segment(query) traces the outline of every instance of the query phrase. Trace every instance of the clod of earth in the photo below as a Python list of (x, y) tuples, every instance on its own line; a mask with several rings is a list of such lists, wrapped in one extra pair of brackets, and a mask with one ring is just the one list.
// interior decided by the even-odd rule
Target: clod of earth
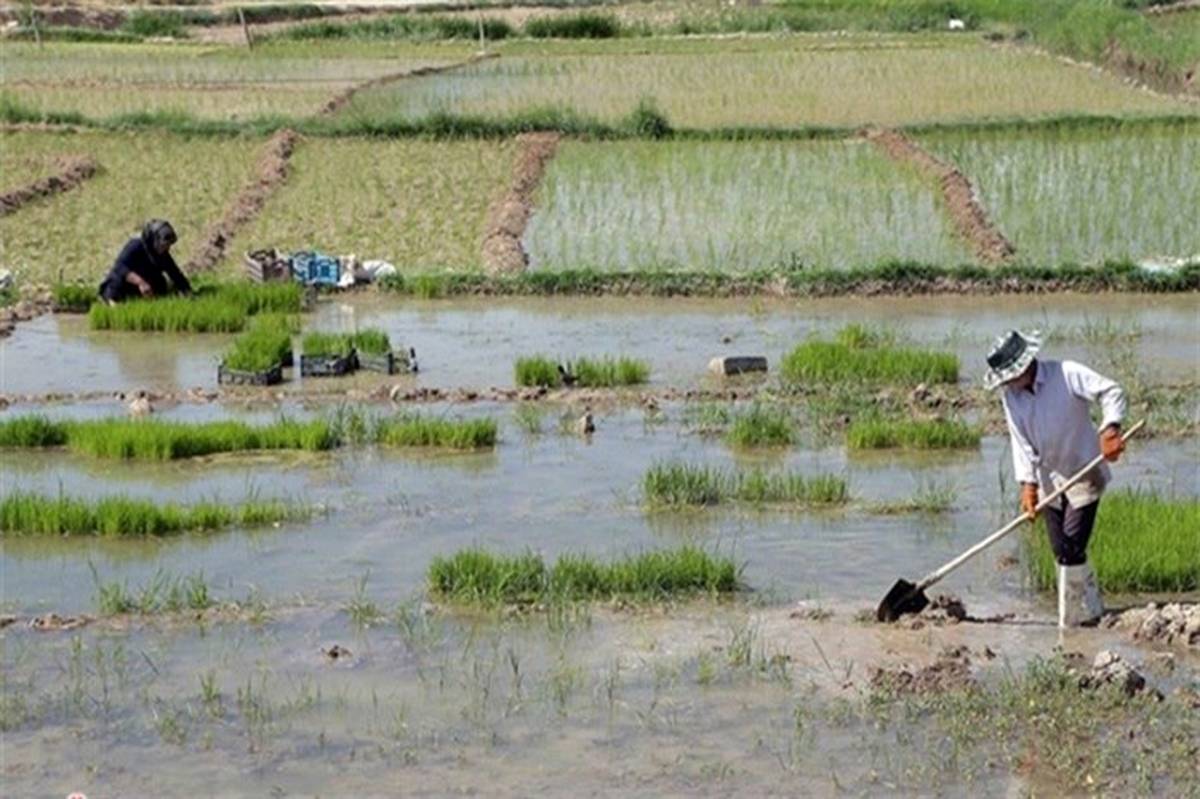
[[(1089, 672), (1079, 677), (1080, 688), (1096, 689), (1105, 686), (1117, 686), (1128, 696), (1134, 696), (1146, 689), (1146, 678), (1119, 654), (1110, 650), (1105, 650), (1098, 653)], [(1161, 699), (1161, 694), (1155, 693)]]
[(94, 619), (89, 616), (62, 616), (52, 612), (47, 614), (32, 618), (29, 623), (30, 628), (37, 631), (63, 631), (75, 629), (84, 626)]
[(1101, 623), (1105, 628), (1129, 631), (1134, 639), (1152, 643), (1175, 644), (1200, 650), (1200, 603), (1170, 603), (1163, 605), (1151, 603), (1143, 608), (1136, 608), (1107, 616)]
[(945, 647), (933, 663), (921, 668), (906, 666), (891, 669), (885, 668), (876, 668), (871, 671), (870, 684), (873, 689), (891, 694), (911, 694), (918, 695), (956, 690), (972, 687), (975, 683), (971, 673), (970, 651), (967, 646)]
[(256, 218), (274, 191), (286, 180), (289, 170), (289, 161), (299, 140), (299, 134), (289, 129), (283, 129), (271, 137), (257, 166), (257, 176), (233, 199), (223, 218), (208, 231), (204, 242), (196, 254), (184, 267), (189, 272), (205, 271), (213, 268), (224, 258), (226, 247), (234, 238), (238, 230)]
[(489, 273), (521, 272), (528, 264), (529, 258), (521, 242), (528, 220), (533, 214), (534, 196), (545, 172), (547, 164), (556, 152), (560, 136), (555, 133), (535, 133), (517, 137), (520, 147), (509, 188), (505, 195), (494, 203), (488, 214), (482, 248), (483, 267)]
[(4, 216), (15, 212), (27, 204), (42, 198), (71, 190), (96, 174), (100, 165), (93, 159), (87, 156), (71, 156), (59, 159), (60, 171), (56, 173), (0, 195), (0, 216)]

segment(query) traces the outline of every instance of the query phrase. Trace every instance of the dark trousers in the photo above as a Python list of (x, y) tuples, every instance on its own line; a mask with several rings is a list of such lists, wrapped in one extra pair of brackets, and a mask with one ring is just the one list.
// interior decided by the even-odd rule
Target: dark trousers
[(1099, 504), (1099, 500), (1080, 508), (1072, 508), (1069, 503), (1063, 502), (1064, 507), (1046, 507), (1042, 512), (1046, 525), (1052, 550), (1059, 565), (1068, 566), (1080, 565), (1086, 562), (1086, 548), (1094, 527), (1096, 514)]

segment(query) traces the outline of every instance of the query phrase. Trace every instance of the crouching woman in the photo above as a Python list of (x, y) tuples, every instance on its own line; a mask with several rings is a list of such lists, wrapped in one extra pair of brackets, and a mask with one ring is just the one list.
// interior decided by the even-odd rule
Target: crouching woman
[(111, 305), (130, 298), (162, 296), (173, 292), (191, 294), (191, 284), (170, 255), (170, 249), (178, 239), (170, 222), (154, 219), (147, 222), (139, 236), (130, 239), (124, 246), (99, 289), (100, 298)]

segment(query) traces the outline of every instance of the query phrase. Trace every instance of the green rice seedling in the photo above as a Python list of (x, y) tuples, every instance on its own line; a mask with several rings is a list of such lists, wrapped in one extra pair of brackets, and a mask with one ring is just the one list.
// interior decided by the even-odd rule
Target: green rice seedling
[(853, 421), (846, 432), (847, 446), (851, 449), (889, 449), (896, 448), (919, 449), (958, 449), (979, 447), (982, 432), (977, 428), (959, 420), (933, 420), (927, 421), (887, 419), (875, 417)]
[(370, 328), (357, 331), (351, 337), (351, 345), (359, 352), (371, 355), (385, 355), (392, 351), (390, 340), (386, 332), (379, 329)]
[(552, 359), (544, 356), (530, 356), (517, 359), (514, 366), (515, 381), (518, 386), (527, 387), (546, 387), (553, 388), (560, 387), (563, 383), (558, 363)]
[(690, 431), (702, 436), (712, 436), (721, 434), (728, 430), (734, 419), (733, 407), (728, 404), (714, 402), (690, 403), (684, 409), (683, 418), (685, 427)]
[(498, 425), (493, 419), (458, 419), (454, 420), (413, 414), (407, 414), (378, 421), (375, 433), (377, 443), (384, 446), (438, 448), (460, 450), (475, 450), (495, 447)]
[(790, 415), (785, 408), (765, 406), (756, 402), (748, 409), (734, 415), (732, 423), (725, 437), (725, 442), (732, 446), (746, 448), (769, 447), (783, 447), (791, 445), (795, 439), (795, 429)]
[(532, 403), (523, 402), (518, 404), (513, 414), (514, 422), (528, 435), (532, 436), (541, 435), (543, 426), (543, 411)]
[(682, 547), (675, 550), (650, 551), (604, 563), (585, 555), (563, 555), (550, 567), (539, 556), (531, 553), (514, 556), (493, 554), (480, 549), (462, 550), (449, 557), (436, 557), (430, 567), (428, 580), (431, 591), (436, 597), (456, 603), (487, 606), (514, 605), (557, 605), (564, 602), (607, 601), (659, 602), (690, 595), (732, 593), (740, 588), (740, 570), (731, 559), (715, 556), (695, 547)]
[(909, 513), (940, 514), (951, 510), (957, 498), (957, 489), (951, 484), (942, 484), (932, 480), (921, 482), (912, 497), (898, 501), (871, 503), (868, 507), (871, 513), (886, 515)]
[(40, 448), (64, 446), (67, 442), (68, 424), (64, 422), (55, 422), (42, 415), (28, 415), (0, 420), (0, 448)]
[(249, 330), (238, 337), (224, 356), (224, 364), (226, 368), (239, 371), (252, 372), (266, 371), (276, 365), (287, 361), (292, 352), (292, 334), (290, 328), (285, 324), (264, 323), (257, 320)]
[(383, 618), (385, 615), (376, 602), (367, 596), (366, 587), (369, 576), (369, 571), (356, 581), (354, 594), (344, 608), (354, 624), (361, 627), (365, 627)]
[(86, 313), (98, 298), (98, 291), (96, 285), (81, 283), (56, 283), (53, 288), (54, 305), (56, 310), (61, 312)]
[(594, 39), (613, 38), (621, 35), (621, 23), (614, 15), (591, 13), (586, 12), (572, 15), (537, 17), (532, 18), (524, 25), (524, 31), (527, 36), (534, 38)]
[(859, 323), (850, 323), (841, 328), (836, 332), (834, 340), (838, 343), (850, 349), (870, 349), (885, 346), (893, 346), (896, 342), (896, 335), (894, 331)]
[(216, 298), (166, 297), (168, 298), (132, 300), (115, 305), (96, 303), (90, 307), (88, 318), (91, 329), (98, 330), (216, 333), (240, 332), (245, 327), (246, 315), (240, 307), (227, 304)]
[(959, 371), (958, 358), (954, 354), (887, 345), (863, 347), (856, 341), (854, 347), (838, 342), (811, 339), (799, 345), (784, 357), (781, 368), (784, 383), (796, 387), (845, 383), (858, 384), (888, 384), (908, 386), (923, 383), (957, 383)]
[(280, 501), (251, 501), (239, 504), (208, 502), (188, 506), (139, 500), (123, 496), (116, 496), (93, 500), (63, 496), (51, 497), (35, 493), (16, 491), (0, 499), (0, 534), (8, 536), (60, 536), (83, 535), (106, 537), (160, 537), (192, 532), (209, 532), (233, 526), (246, 527), (261, 526), (308, 517), (310, 510)]
[[(1166, 496), (1151, 490), (1129, 490), (1107, 493), (1101, 501), (1088, 555), (1102, 590), (1113, 592), (1183, 592), (1200, 589), (1200, 502), (1197, 498)], [(1029, 530), (1024, 539), (1026, 564), (1034, 585), (1040, 590), (1052, 590), (1056, 584), (1056, 568), (1044, 524), (1040, 522)]]
[(739, 472), (675, 461), (655, 464), (644, 474), (642, 487), (645, 500), (649, 505), (666, 507), (711, 506), (731, 502), (766, 505), (824, 506), (845, 504), (850, 498), (845, 478), (826, 474), (807, 476), (789, 472), (771, 473), (758, 470)]
[[(131, 614), (171, 613), (186, 610), (196, 611), (208, 609), (215, 604), (202, 573), (183, 576), (172, 576), (160, 570), (143, 586), (131, 590), (127, 584), (115, 582), (103, 583), (96, 580), (96, 602), (99, 613), (104, 616)], [(94, 580), (96, 574), (93, 568)]]
[(325, 357), (345, 357), (349, 355), (353, 347), (351, 335), (317, 332), (304, 333), (301, 344), (304, 356)]
[(639, 385), (648, 381), (650, 369), (644, 361), (622, 356), (621, 357), (579, 358), (567, 367), (567, 371), (575, 379), (575, 385), (582, 387), (613, 387)]
[(260, 450), (290, 450), (323, 451), (338, 445), (336, 431), (324, 420), (300, 421), (284, 419), (268, 425), (256, 426), (230, 420), (190, 424), (154, 419), (129, 419), (109, 418), (68, 423), (67, 445), (70, 450), (101, 458), (168, 460), (203, 456), (220, 453)]

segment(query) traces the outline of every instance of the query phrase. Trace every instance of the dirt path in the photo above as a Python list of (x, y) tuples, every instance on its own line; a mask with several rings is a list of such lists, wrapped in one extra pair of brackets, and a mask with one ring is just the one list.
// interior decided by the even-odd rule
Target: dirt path
[(224, 217), (209, 230), (203, 244), (197, 254), (185, 264), (185, 270), (192, 273), (211, 269), (224, 258), (226, 249), (238, 230), (256, 218), (273, 192), (286, 180), (289, 169), (289, 161), (299, 139), (298, 134), (291, 130), (285, 129), (271, 137), (257, 166), (257, 176), (239, 192), (226, 211)]
[(333, 96), (319, 111), (317, 115), (332, 115), (345, 108), (358, 92), (407, 79), (438, 74), (462, 68), (498, 56), (493, 53), (483, 53), (464, 60), (445, 65), (422, 67), (389, 74), (354, 85)]
[(89, 156), (65, 156), (57, 160), (61, 171), (0, 195), (0, 216), (8, 215), (37, 200), (71, 190), (96, 174), (99, 169), (99, 164)]
[(556, 133), (532, 133), (518, 136), (519, 151), (515, 163), (511, 182), (505, 194), (493, 203), (488, 213), (482, 247), (482, 259), (485, 271), (493, 274), (523, 271), (528, 264), (528, 255), (520, 242), (532, 213), (535, 193), (544, 175), (547, 163), (554, 157), (561, 136)]
[(985, 263), (1002, 264), (1011, 261), (1016, 249), (990, 221), (969, 180), (960, 170), (932, 155), (902, 133), (889, 129), (867, 128), (862, 135), (881, 149), (893, 160), (912, 164), (922, 173), (937, 180), (945, 202), (957, 231), (970, 245), (976, 256)]

